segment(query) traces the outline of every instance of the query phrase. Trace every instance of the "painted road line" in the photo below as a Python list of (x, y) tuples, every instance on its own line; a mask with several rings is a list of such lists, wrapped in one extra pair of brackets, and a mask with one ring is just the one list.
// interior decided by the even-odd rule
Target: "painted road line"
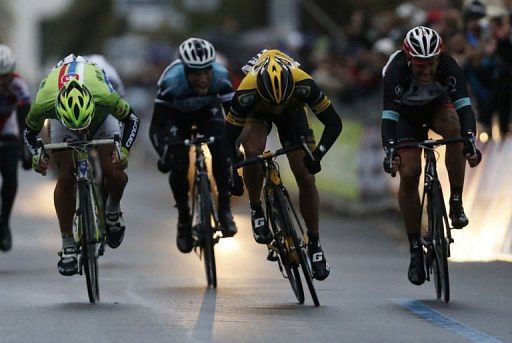
[(429, 321), (434, 324), (466, 338), (473, 342), (484, 343), (502, 343), (502, 341), (470, 327), (450, 318), (414, 299), (393, 299), (391, 300), (414, 313), (420, 317)]

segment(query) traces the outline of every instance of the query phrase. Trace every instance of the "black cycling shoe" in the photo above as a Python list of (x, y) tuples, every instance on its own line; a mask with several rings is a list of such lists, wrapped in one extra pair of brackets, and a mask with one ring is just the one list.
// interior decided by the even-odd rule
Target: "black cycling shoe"
[(319, 241), (311, 241), (308, 247), (308, 254), (311, 262), (313, 274), (313, 278), (317, 280), (321, 281), (325, 279), (329, 276), (330, 272), (330, 268), (327, 262), (323, 251)]
[(251, 205), (251, 222), (253, 233), (254, 238), (257, 243), (264, 244), (269, 244), (272, 240), (272, 235), (267, 224), (263, 210), (261, 204), (253, 207)]
[(58, 263), (58, 272), (62, 275), (67, 276), (71, 276), (78, 273), (78, 266), (77, 251), (75, 247), (67, 247), (58, 253), (60, 260)]
[(223, 237), (230, 237), (234, 236), (237, 232), (238, 231), (232, 215), (230, 211), (226, 211), (224, 212), (220, 212), (219, 215), (220, 229), (223, 235)]
[(3, 223), (1, 224), (0, 225), (0, 250), (6, 252), (12, 249), (12, 238), (10, 229), (8, 225), (4, 223)]
[(192, 231), (192, 219), (189, 213), (185, 214), (187, 215), (183, 214), (179, 215), (178, 219), (177, 230), (177, 237), (176, 239), (178, 250), (183, 253), (188, 253), (192, 250), (193, 246)]
[(469, 221), (464, 211), (462, 204), (462, 199), (458, 197), (452, 197), (450, 200), (450, 210), (449, 217), (450, 217), (453, 228), (457, 229), (461, 229), (466, 226), (468, 225)]
[(416, 249), (410, 249), (411, 253), (410, 262), (408, 273), (408, 278), (411, 283), (415, 285), (420, 285), (424, 283), (426, 277), (425, 273), (423, 255), (421, 248)]
[(106, 241), (110, 248), (114, 249), (120, 246), (124, 237), (125, 228), (123, 219), (122, 212), (115, 212), (111, 213), (106, 213)]

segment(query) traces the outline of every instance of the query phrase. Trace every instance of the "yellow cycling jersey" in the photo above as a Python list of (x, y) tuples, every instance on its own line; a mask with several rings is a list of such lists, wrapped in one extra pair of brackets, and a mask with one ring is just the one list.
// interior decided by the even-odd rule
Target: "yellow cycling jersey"
[(309, 106), (316, 115), (324, 111), (331, 105), (331, 101), (320, 89), (309, 74), (302, 70), (295, 61), (288, 56), (276, 50), (270, 50), (263, 53), (255, 62), (253, 69), (245, 76), (233, 97), (231, 107), (227, 117), (227, 122), (238, 127), (244, 126), (247, 117), (254, 112), (265, 112), (265, 106), (261, 106), (264, 102), (257, 90), (257, 77), (258, 63), (268, 56), (266, 54), (272, 54), (277, 58), (284, 59), (291, 70), (295, 85), (293, 93), (285, 108)]

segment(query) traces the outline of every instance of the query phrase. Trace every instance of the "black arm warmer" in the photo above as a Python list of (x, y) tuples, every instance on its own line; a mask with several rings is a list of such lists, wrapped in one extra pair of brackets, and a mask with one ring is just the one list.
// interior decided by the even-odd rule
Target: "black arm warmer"
[(131, 108), (129, 115), (125, 117), (122, 121), (124, 125), (123, 133), (122, 136), (121, 145), (129, 150), (133, 144), (136, 138), (140, 125), (140, 120), (138, 116), (134, 113)]
[(166, 109), (163, 105), (155, 103), (154, 108), (153, 115), (150, 126), (149, 130), (150, 140), (153, 146), (159, 155), (162, 154), (164, 138), (166, 134), (165, 127), (166, 129), (166, 117), (165, 115)]
[(396, 132), (397, 122), (392, 120), (387, 119), (383, 119), (381, 123), (381, 128), (382, 144), (385, 149), (388, 146), (390, 141), (396, 141)]
[(468, 131), (469, 131), (473, 132), (476, 136), (476, 122), (474, 113), (471, 106), (465, 106), (456, 111), (459, 117), (461, 133), (462, 137), (466, 136)]
[(324, 146), (326, 150), (322, 153), (325, 154), (334, 143), (342, 131), (343, 124), (341, 119), (334, 109), (332, 105), (329, 105), (329, 107), (320, 113), (317, 114), (317, 116), (324, 126), (324, 129), (320, 140), (318, 145)]
[(236, 143), (239, 136), (243, 128), (243, 127), (236, 126), (227, 122), (226, 123), (225, 133), (225, 137), (224, 141), (226, 145), (225, 148), (229, 155), (229, 157), (233, 162), (238, 160), (237, 159), (237, 148)]

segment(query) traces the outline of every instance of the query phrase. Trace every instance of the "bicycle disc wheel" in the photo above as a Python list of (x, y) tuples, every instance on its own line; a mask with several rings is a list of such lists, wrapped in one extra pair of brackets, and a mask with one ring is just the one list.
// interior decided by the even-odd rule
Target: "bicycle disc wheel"
[[(286, 245), (284, 242), (283, 235), (285, 228), (279, 213), (276, 213), (276, 219), (273, 215), (269, 215), (274, 237), (272, 244), (277, 248), (280, 264), (284, 270), (284, 275), (290, 283), (292, 289), (297, 300), (300, 304), (304, 303), (305, 298), (299, 271), (298, 264), (292, 265), (289, 255), (292, 253), (286, 248)], [(271, 213), (268, 210), (267, 213)]]
[(432, 189), (433, 205), (433, 252), (435, 261), (434, 264), (436, 271), (435, 275), (436, 293), (438, 299), (443, 298), (446, 303), (448, 303), (450, 299), (450, 293), (449, 276), (447, 255), (448, 253), (448, 243), (445, 235), (444, 212), (445, 214), (444, 201), (440, 186), (434, 184)]
[(82, 251), (83, 265), (85, 272), (88, 294), (90, 303), (94, 303), (100, 300), (99, 291), (98, 270), (96, 249), (97, 239), (95, 233), (96, 231), (93, 211), (89, 185), (86, 183), (79, 183), (80, 204), (80, 208), (82, 224), (82, 236), (81, 247)]
[(212, 213), (213, 209), (210, 190), (206, 177), (201, 178), (200, 191), (200, 221), (202, 234), (201, 247), (203, 253), (205, 269), (208, 286), (216, 288), (217, 284), (216, 265), (215, 258), (213, 234), (212, 217)]
[(299, 228), (300, 223), (297, 222), (297, 218), (292, 213), (292, 205), (288, 197), (285, 196), (281, 190), (277, 195), (276, 198), (282, 211), (282, 217), (288, 229), (288, 233), (292, 238), (294, 251), (297, 255), (298, 261), (301, 267), (302, 271), (313, 301), (317, 308), (320, 304), (313, 281), (311, 266), (307, 255), (305, 241), (304, 243), (303, 235)]

